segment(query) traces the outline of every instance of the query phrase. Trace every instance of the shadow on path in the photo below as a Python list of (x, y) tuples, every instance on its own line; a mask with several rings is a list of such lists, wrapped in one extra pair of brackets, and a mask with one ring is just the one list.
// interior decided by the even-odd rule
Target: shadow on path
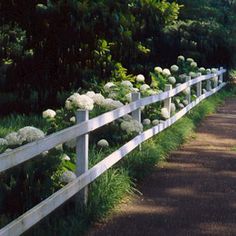
[(141, 187), (142, 196), (138, 196), (130, 203), (122, 205), (118, 213), (106, 224), (91, 230), (88, 235), (90, 236), (123, 235), (193, 235), (236, 235), (236, 152), (232, 148), (236, 146), (236, 99), (230, 99), (221, 107), (217, 113), (208, 117), (201, 125), (198, 129), (196, 139), (188, 143), (179, 150), (172, 153), (168, 161), (164, 166), (156, 168), (151, 175), (143, 183)]

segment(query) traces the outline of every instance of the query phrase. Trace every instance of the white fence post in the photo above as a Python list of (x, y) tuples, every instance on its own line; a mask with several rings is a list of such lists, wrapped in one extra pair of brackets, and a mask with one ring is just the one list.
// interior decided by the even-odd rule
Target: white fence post
[(202, 94), (202, 82), (201, 80), (198, 84), (197, 82), (197, 97), (201, 96)]
[[(189, 105), (191, 102), (191, 86), (188, 87), (189, 90), (189, 94), (186, 95), (186, 99), (188, 102)], [(190, 81), (191, 80), (191, 76), (186, 76), (186, 82)]]
[[(76, 143), (76, 152), (77, 156), (76, 167), (76, 175), (79, 176), (88, 170), (88, 160), (89, 140), (89, 135), (87, 134), (85, 134), (78, 137), (77, 136)], [(89, 111), (87, 110), (79, 110), (76, 114), (76, 116), (77, 124), (81, 123), (85, 121), (89, 120)], [(78, 195), (79, 204), (80, 203), (81, 203), (85, 205), (87, 204), (88, 196), (88, 187), (86, 187), (80, 191)]]
[[(132, 118), (136, 120), (140, 123), (141, 123), (141, 110), (140, 108), (138, 109), (133, 111), (132, 114)], [(131, 93), (131, 101), (134, 102), (140, 99), (141, 97), (140, 93), (134, 92), (135, 93)]]
[[(171, 116), (171, 97), (170, 97), (164, 100), (164, 108), (166, 108), (168, 112), (169, 116)], [(171, 90), (172, 89), (172, 85), (170, 84), (166, 84), (165, 87), (165, 92)]]
[[(141, 110), (139, 107), (138, 109), (133, 111), (132, 113), (132, 117), (133, 119), (139, 121), (137, 122), (141, 123)], [(131, 101), (134, 102), (140, 99), (141, 98), (141, 94), (138, 92), (135, 92), (131, 93)], [(139, 146), (139, 150), (141, 151), (141, 143)]]
[[(216, 88), (218, 85), (219, 76), (216, 74), (214, 76), (213, 84), (213, 88)], [(218, 73), (218, 68), (217, 71)]]
[[(208, 79), (207, 81), (206, 90), (209, 91), (211, 90), (211, 79)], [(211, 74), (211, 72), (206, 73), (209, 74)]]
[[(221, 74), (219, 76), (219, 82), (222, 83), (223, 83), (223, 73), (221, 71)], [(220, 71), (223, 70), (223, 67), (220, 67)]]

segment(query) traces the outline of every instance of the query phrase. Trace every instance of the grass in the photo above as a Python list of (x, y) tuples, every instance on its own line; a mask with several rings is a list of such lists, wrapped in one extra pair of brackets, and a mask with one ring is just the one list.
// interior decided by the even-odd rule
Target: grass
[[(128, 155), (120, 162), (101, 176), (89, 186), (89, 200), (86, 208), (78, 207), (73, 199), (55, 211), (48, 217), (24, 235), (82, 235), (94, 221), (100, 220), (112, 213), (112, 209), (127, 195), (134, 193), (135, 189), (135, 184), (149, 174), (154, 166), (160, 161), (166, 159), (171, 151), (175, 150), (188, 139), (193, 136), (195, 128), (204, 117), (209, 114), (214, 112), (219, 105), (223, 102), (225, 98), (236, 94), (235, 88), (230, 90), (224, 90), (204, 101), (195, 108), (186, 116), (164, 131), (142, 144), (142, 151), (136, 149)], [(104, 158), (104, 153), (98, 153), (92, 150), (90, 152), (90, 166)], [(37, 127), (43, 127), (43, 121), (35, 117), (31, 121)], [(22, 118), (18, 118), (17, 127), (24, 123)], [(0, 136), (8, 131), (0, 129)], [(6, 118), (5, 121), (11, 123), (11, 118)], [(15, 129), (13, 122), (9, 129)]]
[(44, 131), (46, 131), (49, 127), (47, 122), (41, 116), (33, 115), (28, 116), (24, 115), (10, 115), (3, 118), (0, 118), (0, 137), (3, 137), (9, 133), (13, 131), (16, 131), (25, 126), (34, 126), (43, 130)]
[(236, 146), (232, 147), (231, 151), (235, 151), (236, 153)]

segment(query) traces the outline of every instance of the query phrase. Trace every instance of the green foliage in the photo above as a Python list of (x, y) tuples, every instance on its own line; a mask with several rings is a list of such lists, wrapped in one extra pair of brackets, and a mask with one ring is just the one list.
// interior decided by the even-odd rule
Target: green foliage
[[(178, 17), (180, 7), (176, 2), (172, 3), (166, 0), (158, 1), (112, 1), (103, 0), (95, 1), (49, 1), (45, 2), (31, 1), (24, 2), (18, 0), (14, 1), (4, 1), (0, 6), (1, 20), (6, 26), (11, 21), (22, 29), (17, 31), (18, 35), (24, 34), (23, 42), (18, 41), (19, 49), (14, 49), (15, 52), (26, 49), (25, 56), (14, 61), (14, 67), (10, 69), (7, 78), (8, 84), (3, 85), (2, 89), (14, 91), (23, 105), (30, 109), (29, 104), (23, 102), (29, 99), (32, 91), (36, 93), (37, 102), (33, 108), (40, 110), (47, 106), (57, 105), (56, 93), (76, 89), (90, 87), (90, 82), (97, 83), (111, 79), (114, 75), (121, 79), (129, 74), (148, 73), (150, 66), (146, 61), (156, 61), (157, 52), (155, 48), (157, 43), (161, 43), (161, 32), (167, 25), (171, 25)], [(120, 65), (125, 65), (128, 71), (124, 76)], [(0, 27), (0, 31), (10, 35), (10, 29), (7, 31)], [(4, 59), (0, 54), (0, 60)], [(18, 14), (24, 12), (23, 16)], [(10, 13), (5, 9), (10, 9)]]

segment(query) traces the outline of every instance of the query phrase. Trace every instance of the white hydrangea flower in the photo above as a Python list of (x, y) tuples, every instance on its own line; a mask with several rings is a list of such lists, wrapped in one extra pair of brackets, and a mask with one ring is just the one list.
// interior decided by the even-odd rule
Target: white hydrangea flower
[(172, 85), (176, 83), (176, 81), (175, 77), (171, 76), (168, 78), (169, 83), (173, 84)]
[(186, 106), (189, 104), (188, 100), (185, 99), (185, 101), (184, 99), (182, 103)]
[(176, 111), (176, 107), (174, 103), (171, 103), (171, 113), (175, 113)]
[(126, 100), (129, 102), (133, 101), (132, 100), (132, 95), (133, 94), (129, 93), (125, 95)]
[(6, 139), (2, 138), (0, 138), (0, 146), (6, 145), (7, 146), (8, 145), (8, 141)]
[(193, 61), (194, 62), (191, 62), (190, 66), (194, 68), (198, 67), (197, 66), (197, 63)]
[(121, 128), (122, 130), (127, 132), (128, 133), (138, 133), (143, 131), (143, 125), (136, 120), (131, 120), (129, 121), (122, 121), (121, 126)]
[(151, 124), (151, 120), (149, 119), (144, 119), (142, 123), (144, 125), (150, 125)]
[(121, 82), (121, 85), (128, 88), (132, 88), (133, 86), (133, 85), (130, 81), (126, 80), (125, 80)]
[(119, 101), (108, 98), (106, 98), (103, 103), (102, 106), (107, 109), (110, 110), (116, 109), (122, 106), (124, 106), (122, 105), (124, 104)]
[(206, 69), (207, 74), (210, 74), (211, 73), (211, 69), (207, 68), (209, 69)]
[(217, 73), (218, 69), (216, 68), (212, 68), (211, 71), (213, 73)]
[(115, 99), (117, 99), (118, 95), (119, 94), (115, 91), (111, 91), (108, 95), (108, 98)]
[(20, 129), (17, 133), (20, 138), (22, 141), (23, 142), (32, 142), (34, 141), (42, 138), (46, 136), (45, 135), (43, 131), (37, 128), (31, 126), (27, 126), (25, 127)]
[(65, 106), (67, 110), (70, 110), (74, 108), (72, 107), (75, 107), (77, 103), (78, 98), (79, 100), (80, 94), (78, 93), (74, 93), (74, 94), (67, 98), (66, 103), (65, 101)]
[(105, 99), (103, 95), (99, 93), (96, 93), (92, 98), (95, 104), (96, 104), (100, 106), (102, 105)]
[(178, 72), (179, 68), (177, 65), (172, 65), (170, 69), (171, 69), (172, 72)]
[(92, 110), (94, 106), (94, 102), (93, 101), (89, 96), (85, 95), (81, 95), (77, 93), (75, 93), (69, 97), (66, 101), (65, 107), (69, 110), (74, 107), (74, 108), (88, 110)]
[(133, 119), (132, 116), (128, 115), (124, 115), (122, 118), (124, 119), (122, 120), (129, 121)]
[(182, 103), (179, 103), (178, 106), (181, 110), (182, 109), (185, 107)]
[(182, 91), (185, 95), (189, 95), (191, 93), (191, 89), (189, 87), (187, 88), (186, 89)]
[(148, 90), (147, 91), (147, 95), (151, 96), (154, 95), (158, 94), (158, 91), (155, 91), (151, 89), (150, 89)]
[(201, 72), (197, 72), (196, 75), (196, 77), (199, 77), (203, 74)]
[(170, 115), (167, 109), (168, 108), (162, 108), (161, 111), (161, 116), (166, 119), (170, 118)]
[(191, 58), (187, 58), (187, 60), (186, 61), (190, 63), (194, 62), (195, 61)]
[(93, 97), (95, 94), (95, 92), (93, 91), (88, 91), (86, 94), (86, 96), (91, 97), (89, 98), (93, 99)]
[(185, 57), (181, 55), (179, 57), (178, 55), (178, 60), (183, 61), (185, 61)]
[(131, 91), (134, 92), (139, 92), (139, 89), (137, 88), (132, 88)]
[(141, 74), (140, 74), (136, 76), (136, 81), (141, 83), (145, 82), (145, 77)]
[(74, 172), (68, 170), (64, 172), (60, 177), (60, 182), (61, 182), (66, 184), (71, 182), (76, 179), (76, 176)]
[(106, 139), (102, 139), (98, 141), (97, 146), (102, 147), (109, 147), (109, 144), (107, 140)]
[(160, 67), (155, 67), (154, 70), (156, 73), (162, 73), (163, 71), (164, 70)]
[(142, 91), (142, 92), (147, 90), (151, 88), (150, 87), (148, 84), (144, 84), (140, 86), (140, 91)]
[(17, 132), (11, 132), (13, 133), (8, 133), (10, 134), (6, 135), (5, 139), (6, 139), (9, 146), (21, 145), (23, 141)]
[(116, 87), (116, 86), (113, 82), (109, 82), (105, 84), (104, 87), (105, 92), (109, 92), (111, 89), (112, 88)]
[(75, 123), (76, 121), (75, 115), (74, 117), (73, 115), (70, 119), (70, 122)]
[(62, 154), (60, 158), (62, 159), (60, 160), (70, 161), (71, 160), (69, 156), (66, 154)]
[(163, 73), (163, 75), (167, 76), (171, 76), (171, 73), (169, 69), (165, 68), (162, 73)]
[(56, 116), (56, 112), (55, 111), (51, 109), (49, 109), (45, 110), (42, 114), (43, 118), (54, 118)]
[(199, 70), (202, 74), (203, 73), (207, 70), (203, 67), (200, 67)]
[(73, 109), (73, 105), (71, 101), (70, 100), (66, 100), (65, 104), (65, 108), (68, 110), (69, 110)]
[(193, 78), (197, 77), (197, 74), (194, 72), (190, 72), (189, 75), (190, 76)]
[(157, 119), (155, 119), (152, 121), (152, 125), (155, 126), (159, 124), (161, 122)]
[(94, 101), (89, 97), (85, 95), (80, 95), (79, 99), (77, 101), (76, 99), (76, 104), (75, 104), (77, 108), (87, 110), (92, 110), (94, 106)]

